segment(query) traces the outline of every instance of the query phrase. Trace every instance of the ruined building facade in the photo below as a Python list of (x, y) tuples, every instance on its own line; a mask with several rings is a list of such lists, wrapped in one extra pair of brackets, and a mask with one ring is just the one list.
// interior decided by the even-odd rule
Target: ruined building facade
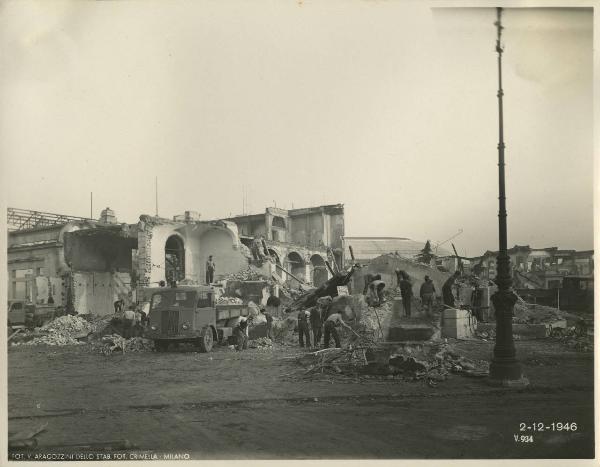
[[(71, 307), (79, 313), (107, 314), (112, 312), (114, 301), (122, 297), (127, 303), (135, 301), (137, 287), (153, 286), (173, 280), (195, 284), (205, 283), (205, 267), (208, 256), (212, 255), (216, 264), (215, 280), (247, 268), (250, 263), (290, 286), (298, 286), (297, 280), (317, 286), (331, 277), (324, 261), (340, 263), (344, 222), (342, 205), (292, 210), (267, 208), (264, 214), (211, 221), (198, 221), (198, 215), (175, 216), (172, 220), (142, 214), (136, 224), (119, 223), (114, 212), (108, 208), (103, 210), (99, 220), (63, 216), (22, 210), (14, 215), (8, 243), (8, 299), (23, 299), (46, 304), (49, 300), (60, 306)], [(249, 248), (253, 240), (264, 239), (273, 262), (254, 260)]]

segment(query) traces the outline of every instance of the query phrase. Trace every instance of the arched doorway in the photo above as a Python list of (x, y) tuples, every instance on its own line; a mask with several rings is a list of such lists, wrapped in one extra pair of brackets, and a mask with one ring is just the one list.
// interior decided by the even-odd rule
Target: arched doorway
[(179, 281), (185, 278), (185, 252), (183, 240), (177, 235), (171, 235), (167, 240), (165, 246), (165, 279), (169, 284), (173, 281)]
[(325, 263), (325, 261), (321, 255), (315, 254), (310, 259), (312, 267), (312, 281), (314, 286), (318, 287), (327, 281), (328, 277), (327, 269)]
[[(305, 263), (300, 254), (296, 252), (290, 252), (287, 256), (286, 261), (287, 265), (286, 269), (298, 279), (304, 281), (306, 268)], [(295, 279), (288, 275), (288, 280), (293, 282), (293, 285), (298, 285), (298, 283)]]

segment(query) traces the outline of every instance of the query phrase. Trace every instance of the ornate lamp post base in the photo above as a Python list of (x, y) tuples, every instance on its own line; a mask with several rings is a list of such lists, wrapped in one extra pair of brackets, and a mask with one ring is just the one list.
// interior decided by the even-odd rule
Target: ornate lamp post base
[[(490, 366), (490, 375), (488, 381), (489, 385), (511, 388), (523, 388), (529, 385), (529, 380), (523, 375), (521, 366), (516, 358), (516, 354), (512, 332), (512, 320), (514, 313), (514, 306), (518, 298), (510, 288), (506, 289), (507, 283), (500, 280), (500, 284), (503, 288), (497, 291), (491, 298), (494, 305), (496, 317), (496, 344), (494, 348), (494, 354)], [(507, 257), (499, 257), (499, 263), (507, 263)]]

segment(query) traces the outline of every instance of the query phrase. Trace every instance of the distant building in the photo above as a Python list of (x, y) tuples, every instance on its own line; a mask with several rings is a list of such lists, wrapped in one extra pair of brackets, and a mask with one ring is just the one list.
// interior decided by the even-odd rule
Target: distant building
[[(580, 251), (572, 250), (561, 250), (556, 247), (542, 248), (532, 248), (528, 245), (522, 246), (516, 245), (508, 250), (513, 272), (513, 280), (516, 288), (561, 288), (563, 284), (563, 278), (567, 276), (576, 276), (593, 277), (594, 263), (593, 250)], [(473, 258), (471, 262), (475, 275), (493, 280), (496, 276), (496, 260), (497, 252), (487, 251), (481, 257)]]

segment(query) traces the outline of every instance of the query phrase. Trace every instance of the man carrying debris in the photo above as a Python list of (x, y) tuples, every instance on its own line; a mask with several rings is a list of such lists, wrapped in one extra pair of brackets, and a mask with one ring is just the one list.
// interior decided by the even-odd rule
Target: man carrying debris
[(206, 264), (206, 284), (209, 285), (213, 283), (214, 279), (214, 273), (216, 269), (216, 266), (212, 255), (210, 255)]
[(128, 339), (132, 337), (132, 332), (134, 324), (135, 318), (135, 312), (134, 307), (132, 304), (124, 313), (123, 322), (123, 326), (122, 337)]
[(338, 333), (336, 327), (343, 326), (349, 329), (352, 329), (349, 325), (344, 322), (340, 313), (332, 313), (326, 320), (324, 326), (324, 348), (329, 348), (330, 335), (332, 336), (335, 342), (336, 348), (341, 348), (340, 338)]
[(411, 315), (411, 305), (413, 294), (412, 285), (406, 272), (402, 271), (402, 278), (399, 284), (405, 315), (405, 316), (410, 317)]
[(298, 314), (298, 323), (299, 341), (300, 347), (304, 347), (304, 336), (306, 339), (306, 346), (310, 348), (311, 347), (310, 338), (310, 334), (308, 322), (309, 322), (310, 312), (309, 310), (300, 310)]
[(430, 313), (432, 309), (434, 301), (435, 293), (435, 287), (433, 281), (426, 275), (424, 278), (425, 282), (421, 285), (420, 292), (420, 296), (422, 301), (423, 309), (426, 313)]
[(443, 302), (447, 307), (454, 308), (455, 306), (455, 298), (453, 292), (453, 288), (455, 281), (460, 275), (460, 271), (456, 271), (443, 285), (442, 290)]

